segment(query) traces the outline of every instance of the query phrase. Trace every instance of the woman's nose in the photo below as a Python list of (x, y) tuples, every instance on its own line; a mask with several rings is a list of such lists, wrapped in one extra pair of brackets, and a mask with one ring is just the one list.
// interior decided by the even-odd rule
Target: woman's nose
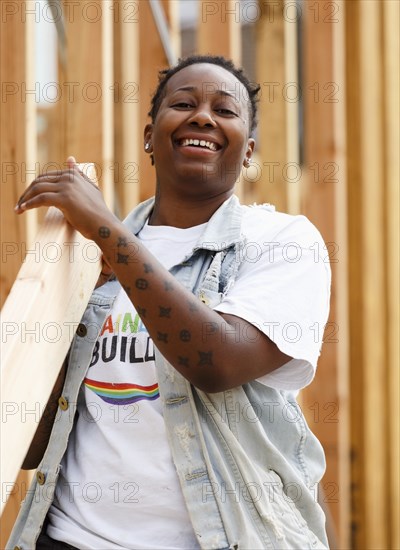
[(212, 112), (205, 106), (199, 106), (192, 114), (192, 115), (188, 121), (190, 125), (204, 127), (204, 126), (209, 127), (215, 127), (216, 123), (212, 116)]

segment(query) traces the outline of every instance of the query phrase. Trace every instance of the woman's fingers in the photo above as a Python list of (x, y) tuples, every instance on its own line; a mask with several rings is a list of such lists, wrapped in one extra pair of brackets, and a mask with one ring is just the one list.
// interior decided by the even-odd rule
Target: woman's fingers
[[(61, 191), (59, 183), (55, 184), (46, 180), (37, 180), (36, 183), (32, 183), (23, 194), (19, 200), (15, 208), (16, 211), (27, 209), (22, 206), (28, 202), (32, 205), (31, 200), (39, 195), (44, 194), (48, 194), (55, 195)], [(52, 198), (56, 198), (55, 196)], [(38, 204), (37, 202), (34, 204)]]
[(22, 213), (27, 210), (44, 206), (58, 206), (58, 194), (53, 192), (43, 192), (39, 194), (29, 198), (25, 198), (22, 202), (17, 204), (14, 210), (18, 213)]
[(24, 192), (18, 202), (15, 211), (20, 214), (29, 209), (44, 206), (54, 206), (60, 209), (69, 223), (87, 238), (93, 239), (97, 236), (99, 227), (104, 224), (107, 219), (115, 221), (115, 215), (110, 211), (105, 203), (100, 189), (81, 171), (74, 161), (73, 157), (69, 157), (67, 163), (69, 167), (65, 170), (54, 171), (38, 176)]

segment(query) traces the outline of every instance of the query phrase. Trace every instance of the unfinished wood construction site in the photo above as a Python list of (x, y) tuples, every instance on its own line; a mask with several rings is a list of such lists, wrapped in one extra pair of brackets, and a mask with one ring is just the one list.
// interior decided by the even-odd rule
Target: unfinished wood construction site
[[(282, 211), (305, 214), (318, 227), (327, 245), (326, 260), (331, 262), (333, 281), (330, 320), (324, 330), (324, 344), (315, 381), (299, 398), (311, 428), (324, 446), (328, 467), (318, 495), (328, 517), (328, 533), (332, 549), (400, 549), (399, 516), (399, 312), (398, 265), (399, 143), (399, 2), (390, 0), (297, 0), (196, 0), (60, 0), (38, 1), (2, 0), (1, 5), (1, 305), (5, 302), (27, 251), (40, 264), (43, 252), (34, 242), (45, 215), (41, 210), (16, 217), (13, 207), (26, 186), (40, 172), (64, 167), (67, 156), (74, 155), (78, 162), (93, 162), (107, 202), (121, 218), (154, 192), (154, 171), (143, 149), (143, 131), (158, 70), (174, 63), (180, 56), (198, 52), (225, 55), (246, 69), (251, 79), (261, 84), (256, 153), (253, 166), (246, 171), (236, 190), (243, 202), (270, 202)], [(46, 398), (35, 395), (35, 388), (22, 379), (20, 391), (25, 404), (2, 392), (2, 435), (8, 422), (35, 423)], [(34, 471), (19, 473), (16, 479), (2, 479), (1, 549), (3, 548)], [(48, 61), (46, 48), (52, 48), (56, 56), (56, 79), (51, 82), (39, 81), (37, 66)], [(56, 38), (43, 49), (37, 39), (43, 22), (54, 27)], [(11, 443), (2, 437), (3, 458), (13, 463), (13, 447), (27, 448), (29, 441)], [(21, 345), (35, 334), (32, 326), (17, 327)], [(47, 300), (60, 300), (60, 284), (55, 281)], [(10, 327), (2, 328), (2, 344), (8, 339)], [(65, 265), (65, 280), (76, 265)], [(21, 322), (24, 318), (24, 304), (18, 304)], [(38, 347), (44, 338), (39, 325)], [(36, 309), (37, 322), (41, 321), (41, 308)]]

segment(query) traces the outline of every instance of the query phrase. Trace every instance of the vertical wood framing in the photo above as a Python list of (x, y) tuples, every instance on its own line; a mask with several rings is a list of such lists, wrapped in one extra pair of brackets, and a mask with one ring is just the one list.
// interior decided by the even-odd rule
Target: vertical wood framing
[(234, 0), (228, 0), (223, 2), (200, 0), (199, 5), (199, 16), (197, 30), (197, 50), (199, 54), (206, 54), (221, 55), (233, 60), (234, 63), (240, 66), (241, 62), (241, 23), (240, 19), (241, 15), (240, 3)]
[(385, 279), (387, 307), (386, 331), (387, 363), (388, 367), (387, 390), (388, 448), (388, 502), (389, 524), (388, 529), (390, 536), (389, 547), (400, 548), (400, 524), (398, 520), (400, 516), (400, 472), (399, 468), (400, 458), (400, 413), (399, 396), (400, 380), (399, 347), (398, 337), (400, 330), (399, 307), (400, 302), (399, 287), (399, 256), (400, 244), (399, 239), (400, 231), (398, 209), (400, 202), (399, 186), (400, 176), (399, 152), (400, 148), (399, 123), (400, 118), (399, 105), (400, 87), (399, 78), (400, 70), (398, 53), (400, 49), (398, 26), (400, 18), (400, 2), (384, 2), (382, 7), (383, 11), (384, 83), (384, 98), (385, 110), (384, 114), (385, 132), (384, 138), (385, 150), (384, 164), (386, 184), (385, 195), (385, 234), (387, 270)]
[[(1, 304), (3, 304), (18, 271), (30, 240), (35, 233), (37, 215), (32, 211), (22, 218), (14, 214), (14, 207), (19, 197), (35, 176), (36, 146), (36, 116), (34, 66), (34, 15), (26, 15), (23, 7), (14, 2), (10, 2), (3, 7), (1, 25), (1, 81), (2, 85), (1, 112), (1, 203), (2, 209), (1, 222), (1, 235), (3, 246), (1, 262)], [(25, 9), (33, 11), (35, 6), (32, 0), (26, 3)]]
[[(387, 478), (387, 470), (384, 466), (386, 461), (387, 437), (385, 394), (386, 363), (385, 336), (385, 316), (384, 305), (385, 301), (384, 278), (384, 232), (383, 191), (384, 187), (383, 152), (382, 102), (383, 90), (382, 82), (381, 17), (381, 3), (365, 1), (360, 4), (360, 93), (359, 98), (361, 114), (361, 182), (362, 240), (360, 244), (361, 255), (360, 260), (363, 271), (362, 283), (363, 301), (363, 363), (364, 383), (361, 396), (365, 404), (364, 413), (361, 418), (353, 418), (353, 425), (364, 438), (364, 452), (363, 463), (364, 477), (361, 488), (365, 505), (365, 514), (366, 548), (388, 547), (388, 534), (382, 528), (388, 516), (386, 496)], [(352, 379), (352, 387), (356, 387), (356, 380)], [(356, 206), (352, 204), (350, 210)]]
[(65, 87), (69, 87), (72, 100), (67, 103), (66, 124), (66, 140), (67, 154), (75, 156), (78, 162), (91, 162), (95, 164), (99, 179), (99, 183), (108, 206), (113, 209), (113, 122), (114, 82), (112, 66), (113, 46), (112, 42), (114, 13), (112, 0), (84, 0), (78, 5), (72, 0), (64, 0), (63, 4), (66, 15), (67, 58)]
[(261, 85), (261, 99), (259, 105), (259, 119), (258, 144), (257, 148), (261, 161), (260, 171), (262, 175), (258, 182), (257, 196), (259, 202), (269, 202), (275, 205), (279, 211), (288, 211), (287, 186), (283, 176), (285, 166), (287, 162), (288, 145), (287, 132), (287, 104), (285, 97), (286, 72), (285, 67), (285, 22), (283, 16), (284, 0), (269, 0), (263, 3), (264, 7), (257, 25), (257, 41), (258, 45), (257, 66), (257, 80)]
[(345, 135), (342, 130), (346, 108), (344, 63), (345, 55), (343, 6), (334, 17), (326, 17), (324, 9), (326, 3), (322, 1), (312, 4), (313, 10), (305, 7), (303, 14), (303, 30), (304, 66), (302, 83), (304, 106), (304, 158), (301, 194), (302, 211), (320, 230), (327, 246), (321, 253), (319, 261), (331, 261), (332, 277), (331, 311), (327, 327), (320, 327), (324, 334), (324, 342), (315, 380), (312, 385), (302, 392), (302, 403), (310, 425), (324, 447), (327, 459), (327, 470), (321, 484), (321, 500), (333, 521), (327, 523), (331, 547), (348, 547), (349, 537), (349, 512), (350, 498), (349, 491), (348, 380), (347, 279), (346, 185)]
[[(149, 155), (144, 152), (143, 139), (143, 131), (145, 127), (150, 121), (148, 114), (150, 107), (151, 98), (157, 86), (158, 80), (158, 71), (169, 66), (158, 32), (150, 6), (148, 2), (139, 2), (139, 22), (140, 44), (139, 62), (140, 68), (140, 121), (139, 125), (140, 161), (139, 165), (140, 175), (140, 200), (146, 199), (155, 194), (155, 171), (151, 164)], [(175, 29), (175, 34), (178, 24), (177, 22), (178, 14), (174, 0), (164, 0), (162, 4), (170, 30)], [(172, 42), (177, 48), (180, 44), (179, 40), (175, 39)], [(175, 57), (179, 57), (180, 53), (178, 50)]]
[[(285, 83), (289, 84), (287, 93), (285, 98), (286, 120), (286, 168), (284, 172), (289, 180), (287, 183), (287, 211), (292, 214), (298, 214), (300, 211), (300, 203), (301, 169), (299, 163), (299, 113), (300, 89), (298, 79), (297, 24), (297, 19), (298, 15), (297, 10), (294, 11), (296, 15), (286, 16), (284, 22), (284, 61)], [(294, 6), (291, 3), (293, 11)]]
[(349, 289), (351, 346), (350, 350), (351, 372), (351, 413), (352, 473), (352, 545), (357, 548), (394, 548), (398, 546), (398, 509), (398, 402), (398, 351), (396, 343), (398, 336), (398, 304), (393, 301), (400, 296), (393, 283), (398, 273), (398, 249), (391, 248), (398, 242), (398, 224), (392, 201), (398, 199), (398, 134), (398, 50), (393, 49), (399, 41), (391, 19), (398, 17), (398, 3), (371, 1), (358, 1), (346, 4), (346, 34), (348, 58), (346, 92), (349, 98), (347, 113), (349, 202), (348, 206), (349, 228)]
[[(19, 197), (36, 174), (36, 117), (34, 63), (34, 2), (29, 0), (23, 4), (15, 2), (3, 2), (2, 9), (0, 40), (0, 80), (2, 84), (1, 113), (0, 119), (2, 128), (0, 141), (1, 159), (1, 233), (2, 249), (0, 283), (1, 294), (0, 305), (2, 306), (15, 279), (26, 251), (31, 248), (31, 240), (35, 234), (37, 216), (36, 212), (31, 212), (24, 216), (15, 216), (14, 207)], [(20, 503), (30, 482), (30, 473), (21, 471), (13, 488), (13, 480), (2, 479), (2, 503), (8, 492), (12, 492), (1, 517), (0, 546), (4, 547), (19, 509)], [(0, 395), (2, 400), (4, 406), (4, 396)]]
[(139, 4), (134, 4), (129, 0), (121, 0), (119, 4), (119, 14), (114, 20), (114, 41), (115, 111), (114, 140), (115, 148), (114, 178), (117, 192), (116, 203), (117, 214), (123, 219), (139, 200), (139, 153), (142, 142), (142, 131), (140, 127), (139, 80)]

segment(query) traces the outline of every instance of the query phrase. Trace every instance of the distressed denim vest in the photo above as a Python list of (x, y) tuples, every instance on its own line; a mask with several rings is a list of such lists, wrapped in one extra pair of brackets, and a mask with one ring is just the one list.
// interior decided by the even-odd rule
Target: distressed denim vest
[[(322, 447), (309, 429), (294, 396), (290, 393), (270, 388), (256, 381), (219, 393), (207, 394), (194, 387), (166, 361), (156, 349), (156, 366), (166, 428), (173, 458), (194, 530), (202, 549), (288, 549), (327, 548), (324, 515), (317, 502), (317, 484), (324, 472), (325, 462)], [(54, 496), (60, 464), (72, 429), (79, 390), (87, 371), (98, 335), (120, 289), (119, 281), (114, 281), (94, 291), (70, 348), (68, 371), (63, 391), (68, 407), (58, 411), (48, 446), (21, 509), (6, 549), (33, 549)], [(182, 263), (173, 267), (170, 272), (189, 290), (210, 307), (217, 305), (234, 282), (240, 264), (245, 238), (240, 231), (243, 208), (233, 195), (217, 210), (208, 223), (198, 245)], [(153, 207), (154, 199), (150, 199), (137, 207), (124, 222), (135, 235), (141, 230)]]

